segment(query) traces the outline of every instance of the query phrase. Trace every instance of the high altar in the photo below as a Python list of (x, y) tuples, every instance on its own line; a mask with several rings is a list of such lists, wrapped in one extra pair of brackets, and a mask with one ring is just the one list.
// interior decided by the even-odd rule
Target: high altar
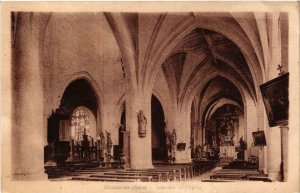
[(223, 162), (230, 162), (234, 159), (235, 155), (235, 146), (220, 146), (220, 161)]
[(220, 152), (219, 154), (220, 162), (231, 162), (235, 157), (236, 153), (236, 149), (234, 145), (234, 141), (233, 139), (235, 136), (235, 132), (234, 121), (230, 120), (225, 123), (224, 123), (223, 127), (225, 131), (223, 135), (221, 133), (220, 138)]

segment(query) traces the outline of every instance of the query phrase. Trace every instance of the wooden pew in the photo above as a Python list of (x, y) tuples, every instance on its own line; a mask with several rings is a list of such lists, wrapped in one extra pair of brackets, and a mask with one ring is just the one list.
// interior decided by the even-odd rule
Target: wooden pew
[(74, 177), (70, 180), (86, 181), (95, 181), (110, 182), (137, 182), (141, 180), (137, 179), (126, 179), (114, 178), (98, 177)]
[(117, 173), (110, 172), (106, 172), (102, 174), (107, 175), (125, 176), (123, 175), (127, 176), (150, 176), (152, 177), (152, 181), (155, 182), (162, 182), (162, 175), (159, 173), (142, 172), (134, 172), (136, 173), (128, 172), (115, 172)]
[(253, 174), (251, 173), (256, 174), (260, 173), (257, 171), (243, 171), (239, 170), (233, 171), (220, 170), (216, 172), (225, 173), (246, 173)]
[(130, 171), (126, 170), (128, 171), (116, 171), (116, 173), (130, 173), (135, 174), (135, 173), (139, 174), (144, 173), (148, 174), (152, 174), (161, 176), (161, 181), (166, 182), (170, 181), (169, 174), (169, 172), (157, 171), (140, 170), (133, 171)]
[(172, 165), (169, 165), (161, 167), (164, 169), (173, 169), (178, 170), (176, 174), (177, 174), (177, 179), (178, 177), (179, 181), (183, 180), (186, 181), (186, 180), (191, 178), (190, 169), (188, 166)]
[(218, 171), (217, 171), (209, 178), (214, 179), (221, 180), (225, 179), (244, 180), (263, 181), (271, 181), (266, 174), (261, 174), (258, 170), (252, 169), (223, 169)]
[(155, 165), (155, 169), (173, 169), (177, 169), (181, 170), (179, 175), (178, 172), (176, 175), (179, 180), (185, 180), (192, 179), (194, 177), (194, 173), (193, 164), (166, 164), (160, 163), (162, 164), (157, 164)]
[(257, 171), (221, 171), (223, 170), (215, 172), (218, 174), (240, 174), (253, 175), (257, 175), (261, 174)]
[(206, 172), (211, 170), (215, 167), (217, 162), (216, 161), (202, 160), (198, 160), (193, 162), (193, 171), (194, 175), (200, 175)]
[(163, 170), (171, 170), (175, 171), (173, 173), (175, 174), (175, 178), (173, 179), (175, 182), (177, 178), (178, 181), (187, 180), (189, 178), (190, 174), (189, 169), (187, 169), (191, 166), (188, 167), (180, 165), (160, 165), (162, 166), (157, 166), (154, 168), (160, 171)]
[(249, 175), (248, 178), (248, 180), (253, 181), (258, 181), (269, 182), (273, 182), (277, 180), (273, 180), (269, 178), (267, 177), (269, 176), (260, 176), (256, 175), (252, 176), (254, 175)]
[(211, 174), (210, 179), (225, 180), (247, 180), (247, 175), (245, 174), (232, 174), (234, 173), (228, 174), (220, 174), (216, 173), (212, 175)]
[(200, 181), (205, 182), (237, 182), (237, 180), (228, 180), (214, 179), (204, 179)]
[(154, 171), (165, 172), (169, 172), (169, 177), (170, 181), (182, 181), (182, 178), (181, 169), (171, 168), (156, 168), (154, 169), (150, 169), (151, 172), (151, 170)]
[(176, 181), (176, 177), (177, 175), (179, 182), (181, 178), (178, 176), (181, 176), (177, 174), (178, 171), (180, 175), (180, 170), (170, 169), (156, 168), (152, 168), (154, 169), (144, 169), (146, 170), (140, 169), (128, 169), (125, 171), (141, 171), (146, 172), (144, 171), (150, 172), (154, 171), (159, 172), (166, 172), (170, 173), (168, 175), (169, 178), (167, 178), (171, 181)]
[(150, 176), (140, 176), (124, 175), (107, 175), (101, 174), (103, 175), (91, 175), (88, 177), (95, 178), (108, 178), (123, 179), (128, 179), (139, 180), (143, 182), (150, 182), (152, 181), (152, 177)]

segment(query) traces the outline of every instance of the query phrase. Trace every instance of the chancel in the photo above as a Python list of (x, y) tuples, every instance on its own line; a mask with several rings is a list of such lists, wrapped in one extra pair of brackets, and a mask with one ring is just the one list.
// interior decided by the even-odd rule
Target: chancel
[[(59, 180), (131, 182), (138, 181), (202, 181), (211, 182), (248, 180), (261, 181), (287, 181), (288, 167), (287, 146), (289, 131), (288, 116), (288, 53), (288, 12), (235, 12), (205, 13), (201, 12), (161, 13), (84, 12), (80, 13), (48, 12), (11, 12), (13, 102), (12, 151), (12, 179), (24, 180), (39, 179)], [(287, 82), (278, 86), (277, 81), (282, 78)], [(255, 136), (255, 132), (259, 132), (259, 144)]]

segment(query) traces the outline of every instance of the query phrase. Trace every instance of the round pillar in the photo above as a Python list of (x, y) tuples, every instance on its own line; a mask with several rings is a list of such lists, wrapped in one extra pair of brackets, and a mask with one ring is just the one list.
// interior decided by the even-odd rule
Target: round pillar
[(33, 24), (39, 20), (33, 13), (18, 13), (18, 22), (13, 51), (14, 64), (13, 65), (13, 84), (14, 89), (13, 98), (12, 146), (12, 173), (13, 179), (18, 180), (46, 179), (46, 175), (44, 172), (44, 156), (45, 130), (43, 122), (43, 94), (39, 52), (39, 27)]
[[(130, 136), (129, 138), (130, 144), (130, 167), (134, 169), (148, 169), (153, 168), (152, 161), (151, 135), (151, 97), (143, 97), (143, 101), (137, 93), (132, 91), (127, 92), (126, 105), (126, 128), (128, 128), (130, 132)], [(138, 112), (142, 110), (145, 117), (147, 121), (145, 125), (146, 129), (146, 135), (143, 137), (139, 136)]]
[[(281, 132), (279, 126), (275, 126), (277, 127), (272, 127), (267, 129), (267, 172), (270, 177), (281, 181), (281, 173), (282, 155), (282, 151)], [(270, 59), (268, 60), (267, 77), (268, 80), (272, 80), (278, 76), (277, 65), (281, 64), (281, 44), (279, 24), (279, 13), (268, 13), (268, 22), (270, 41), (269, 47), (270, 55)]]
[(289, 130), (288, 126), (280, 126), (281, 132), (282, 149), (282, 180), (286, 182), (287, 180), (288, 182), (288, 130)]
[(281, 167), (281, 132), (279, 127), (271, 127), (273, 128), (269, 128), (267, 140), (268, 146), (267, 157), (268, 155), (268, 165), (267, 169), (268, 175), (269, 177), (277, 180), (281, 180), (281, 173), (280, 175)]

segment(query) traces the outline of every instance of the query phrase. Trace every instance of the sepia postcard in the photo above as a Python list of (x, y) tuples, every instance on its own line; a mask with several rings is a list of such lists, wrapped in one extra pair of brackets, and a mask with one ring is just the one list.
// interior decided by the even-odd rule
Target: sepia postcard
[(299, 192), (299, 38), (299, 7), (298, 3), (267, 2), (54, 2), (3, 2), (1, 6), (2, 29), (1, 34), (2, 45), (1, 82), (1, 171), (2, 193), (49, 192), (53, 193), (86, 192), (91, 193), (162, 192), (184, 192), (233, 193), (263, 192), (294, 193)]

